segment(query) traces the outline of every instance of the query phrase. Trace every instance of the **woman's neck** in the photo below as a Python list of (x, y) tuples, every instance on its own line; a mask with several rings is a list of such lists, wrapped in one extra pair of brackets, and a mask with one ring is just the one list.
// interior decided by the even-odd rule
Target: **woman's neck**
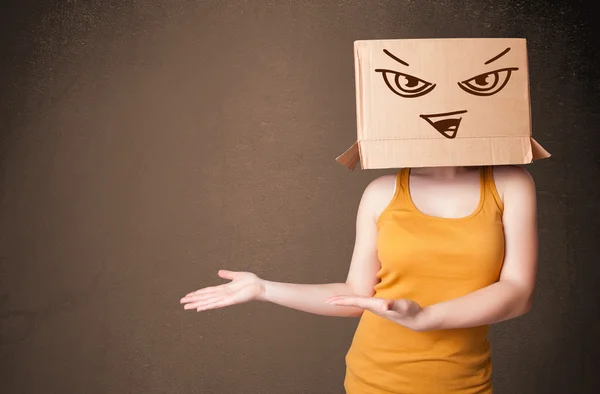
[(436, 178), (445, 179), (451, 179), (457, 177), (457, 176), (466, 172), (473, 171), (475, 167), (449, 166), (443, 167), (430, 167), (412, 168), (411, 171), (414, 174), (429, 176)]

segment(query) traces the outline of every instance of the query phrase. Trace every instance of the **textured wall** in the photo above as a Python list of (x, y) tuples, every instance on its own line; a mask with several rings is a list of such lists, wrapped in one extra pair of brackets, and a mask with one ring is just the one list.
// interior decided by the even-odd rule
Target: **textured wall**
[(356, 39), (419, 37), (526, 37), (529, 41), (534, 135), (555, 157), (530, 167), (539, 187), (541, 254), (536, 303), (529, 316), (493, 327), (497, 393), (600, 393), (598, 219), (600, 212), (598, 54), (592, 40), (592, 12), (573, 1), (565, 5), (520, 1), (117, 1), (11, 1), (4, 2), (1, 18), (0, 275), (0, 393), (342, 393), (344, 358), (356, 320), (315, 316), (270, 305), (254, 303), (200, 314), (182, 311), (178, 299), (189, 290), (222, 282), (216, 275), (217, 269), (249, 270), (272, 280), (307, 283), (342, 281), (346, 275), (354, 238), (354, 216), (363, 187), (381, 171), (350, 172), (332, 160), (354, 141), (355, 121), (352, 41)]

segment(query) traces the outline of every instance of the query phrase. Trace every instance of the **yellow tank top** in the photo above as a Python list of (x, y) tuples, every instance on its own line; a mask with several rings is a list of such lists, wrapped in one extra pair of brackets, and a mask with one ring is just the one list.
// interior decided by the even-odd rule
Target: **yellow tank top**
[[(375, 297), (390, 299), (408, 298), (426, 306), (465, 295), (496, 282), (499, 278), (504, 256), (504, 237), (502, 221), (503, 206), (493, 181), (492, 167), (481, 167), (480, 172), (480, 198), (478, 206), (472, 214), (461, 218), (443, 218), (431, 216), (419, 211), (412, 202), (408, 185), (410, 169), (399, 170), (396, 180), (396, 189), (392, 200), (377, 221), (378, 231), (377, 248), (381, 267), (377, 275), (380, 280), (375, 289)], [(401, 394), (492, 393), (490, 348), (487, 326), (473, 328), (416, 332), (366, 311), (361, 318), (346, 358), (346, 375), (344, 386), (348, 394)]]

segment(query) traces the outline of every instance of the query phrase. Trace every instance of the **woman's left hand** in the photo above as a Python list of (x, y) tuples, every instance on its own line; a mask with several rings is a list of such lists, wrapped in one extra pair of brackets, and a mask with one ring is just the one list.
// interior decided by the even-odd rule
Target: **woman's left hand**
[(367, 310), (375, 314), (399, 324), (415, 331), (423, 331), (425, 326), (425, 318), (423, 308), (416, 302), (408, 299), (392, 300), (372, 297), (356, 296), (338, 296), (328, 299), (326, 302), (333, 305), (344, 306), (351, 306)]

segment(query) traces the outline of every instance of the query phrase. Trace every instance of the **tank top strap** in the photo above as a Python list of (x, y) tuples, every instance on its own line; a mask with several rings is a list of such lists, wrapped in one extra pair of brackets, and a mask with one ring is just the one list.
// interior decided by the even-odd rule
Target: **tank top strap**
[(390, 202), (389, 203), (382, 213), (382, 215), (387, 212), (391, 209), (406, 208), (410, 205), (407, 202), (408, 178), (409, 170), (408, 168), (404, 168), (397, 171), (395, 179), (395, 183), (394, 192)]
[(493, 166), (485, 166), (481, 168), (482, 174), (482, 179), (484, 191), (484, 207), (492, 204), (493, 209), (499, 209), (501, 213), (503, 210), (503, 203), (498, 193), (494, 179), (493, 172)]
[(416, 209), (413, 204), (411, 195), (409, 181), (410, 183), (410, 168), (403, 168), (398, 172), (396, 184), (397, 192), (395, 198), (394, 205), (398, 208), (405, 210), (414, 212)]
[(399, 203), (403, 199), (406, 188), (406, 177), (407, 169), (400, 169), (396, 174), (394, 190), (393, 196), (389, 204), (389, 206), (395, 205)]
[(405, 208), (409, 206), (408, 202), (409, 196), (409, 180), (410, 168), (403, 168), (398, 172), (396, 184), (397, 192), (396, 199), (396, 203), (402, 204)]

